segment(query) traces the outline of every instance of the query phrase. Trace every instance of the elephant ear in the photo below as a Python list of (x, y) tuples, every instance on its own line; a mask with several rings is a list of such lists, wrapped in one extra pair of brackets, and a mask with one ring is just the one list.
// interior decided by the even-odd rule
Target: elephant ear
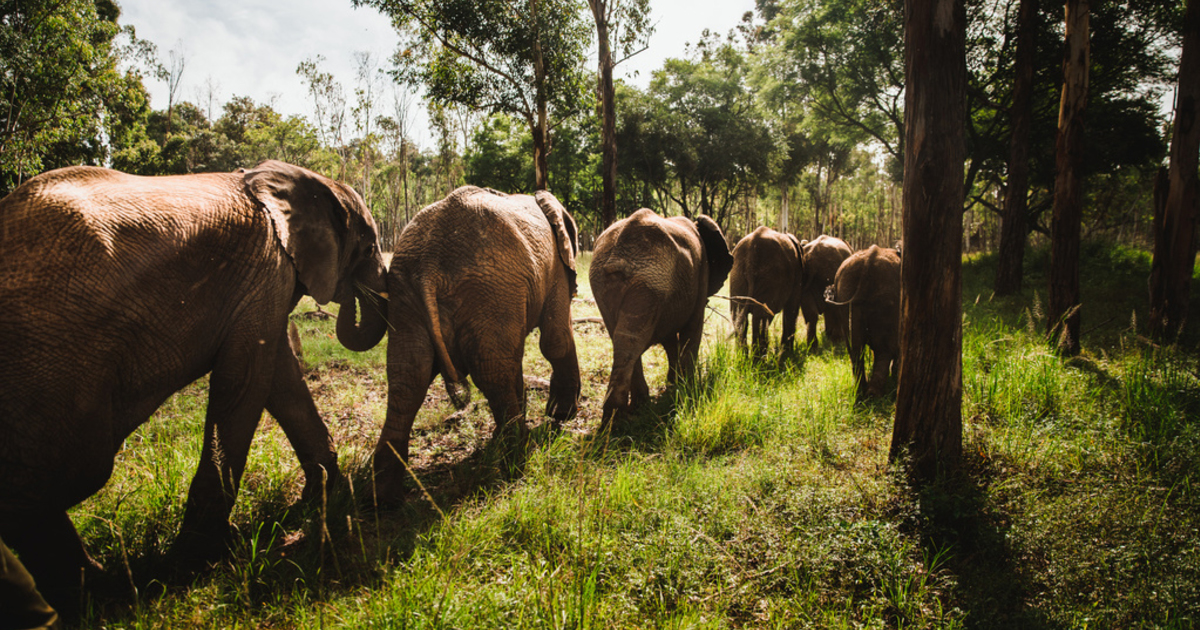
[(706, 251), (709, 268), (708, 295), (714, 295), (723, 285), (733, 265), (733, 259), (726, 240), (717, 223), (706, 215), (699, 215), (694, 221)]
[(340, 244), (349, 227), (349, 213), (326, 179), (308, 170), (278, 161), (267, 161), (244, 173), (244, 179), (248, 195), (263, 205), (271, 219), (280, 242), (295, 266), (299, 280), (305, 285), (308, 292), (320, 305), (332, 300), (338, 284)]
[(577, 229), (573, 218), (552, 194), (544, 190), (540, 190), (535, 193), (535, 200), (549, 222), (556, 241), (556, 247), (561, 261), (566, 269), (570, 282), (570, 290), (573, 297), (576, 293), (577, 287), (576, 280), (577, 276), (575, 259), (578, 253), (578, 244)]

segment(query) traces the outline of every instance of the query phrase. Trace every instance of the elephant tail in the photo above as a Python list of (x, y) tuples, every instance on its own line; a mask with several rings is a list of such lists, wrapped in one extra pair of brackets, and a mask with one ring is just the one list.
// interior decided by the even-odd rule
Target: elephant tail
[(864, 279), (870, 275), (869, 271), (875, 264), (880, 252), (879, 248), (873, 245), (867, 252), (867, 260), (863, 264), (866, 268), (855, 276), (856, 283), (853, 294), (846, 301), (836, 301), (837, 293), (837, 279), (835, 275), (835, 282), (827, 287), (824, 294), (826, 302), (834, 306), (848, 306), (857, 301), (861, 294), (871, 289), (864, 287), (869, 283)]
[(424, 299), (429, 319), (432, 338), (440, 369), (448, 395), (456, 409), (463, 409), (470, 403), (470, 391), (466, 382), (461, 379), (449, 356), (441, 329), (435, 288), (433, 283), (427, 282), (424, 286)]

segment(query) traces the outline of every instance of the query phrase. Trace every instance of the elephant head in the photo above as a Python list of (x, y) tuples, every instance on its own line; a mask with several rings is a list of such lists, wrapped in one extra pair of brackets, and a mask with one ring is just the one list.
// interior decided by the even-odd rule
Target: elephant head
[(722, 232), (716, 222), (706, 215), (699, 215), (695, 222), (706, 251), (709, 269), (707, 295), (711, 296), (717, 293), (724, 284), (733, 266), (733, 258), (726, 240)]
[[(382, 259), (375, 223), (360, 196), (350, 187), (307, 170), (283, 162), (267, 161), (244, 173), (247, 192), (267, 209), (281, 244), (293, 262), (299, 280), (317, 303), (322, 304), (335, 300), (343, 307), (338, 315), (337, 332), (339, 341), (353, 351), (363, 351), (375, 347), (386, 331), (386, 269)], [(357, 320), (357, 302), (363, 303), (361, 324)]]

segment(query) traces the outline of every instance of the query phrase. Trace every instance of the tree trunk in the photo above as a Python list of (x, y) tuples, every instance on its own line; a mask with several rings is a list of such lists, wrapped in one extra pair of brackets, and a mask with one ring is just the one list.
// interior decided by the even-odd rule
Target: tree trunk
[(1197, 195), (1197, 170), (1200, 159), (1200, 125), (1197, 116), (1200, 105), (1200, 35), (1200, 0), (1187, 0), (1175, 111), (1174, 129), (1171, 144), (1169, 173), (1161, 224), (1155, 232), (1156, 242), (1154, 264), (1155, 273), (1151, 274), (1151, 334), (1167, 340), (1180, 333), (1187, 320), (1190, 285), (1196, 251)]
[(1052, 240), (1047, 331), (1051, 339), (1065, 355), (1074, 356), (1080, 352), (1081, 314), (1079, 284), (1079, 259), (1081, 231), (1082, 197), (1081, 187), (1084, 133), (1084, 115), (1087, 99), (1089, 64), (1089, 0), (1066, 0), (1066, 56), (1064, 60), (1064, 80), (1056, 140), (1056, 174), (1051, 234)]
[[(535, 27), (532, 45), (533, 49), (535, 82), (535, 105), (536, 109), (532, 137), (534, 156), (535, 190), (549, 190), (548, 177), (548, 127), (546, 77), (545, 63), (540, 36), (540, 30)], [(530, 6), (535, 24), (538, 19), (538, 5), (536, 0), (530, 0)]]
[(907, 0), (906, 11), (905, 159), (903, 201), (903, 260), (901, 278), (899, 382), (894, 427), (889, 457), (894, 462), (908, 455), (910, 477), (921, 482), (956, 468), (962, 450), (961, 287), (963, 182), (965, 157), (966, 85), (964, 0)]
[(599, 66), (598, 87), (601, 120), (602, 186), (601, 208), (602, 228), (606, 228), (616, 220), (616, 199), (617, 157), (615, 99), (613, 80), (613, 72), (614, 66), (609, 38), (609, 28), (607, 12), (608, 4), (605, 0), (589, 0), (597, 28)]
[(1021, 292), (1023, 276), (1023, 261), (1027, 232), (1027, 206), (1029, 163), (1028, 159), (1032, 118), (1032, 95), (1036, 22), (1039, 7), (1037, 0), (1020, 0), (1017, 32), (1014, 93), (1010, 112), (1011, 130), (1010, 149), (997, 273), (994, 290), (998, 297)]

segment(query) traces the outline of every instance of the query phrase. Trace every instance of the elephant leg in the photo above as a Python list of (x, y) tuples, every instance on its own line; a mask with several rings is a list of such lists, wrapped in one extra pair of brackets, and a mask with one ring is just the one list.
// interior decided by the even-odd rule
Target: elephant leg
[[(47, 602), (61, 613), (71, 615), (78, 610), (80, 593), (83, 586), (86, 570), (103, 570), (87, 553), (81, 538), (64, 510), (31, 510), (15, 514), (6, 514), (0, 521), (0, 537), (21, 555), (21, 560), (29, 574), (36, 580), (38, 590)], [(8, 609), (0, 605), (0, 613)], [(1, 621), (0, 627), (6, 627)]]
[(786, 356), (791, 355), (795, 349), (795, 340), (798, 316), (799, 314), (798, 306), (793, 305), (787, 306), (783, 310), (783, 316), (781, 340), (781, 353)]
[(753, 344), (756, 357), (764, 357), (768, 354), (769, 348), (769, 333), (770, 319), (764, 316), (755, 314), (757, 315), (752, 316), (753, 336)]
[(670, 382), (677, 385), (680, 379), (689, 379), (695, 376), (699, 354), (700, 345), (703, 337), (704, 311), (702, 307), (685, 326), (678, 336), (678, 350), (669, 354), (678, 356), (678, 361), (676, 369), (672, 370), (674, 377)]
[(551, 365), (552, 370), (546, 410), (546, 414), (559, 423), (577, 414), (579, 397), (581, 389), (581, 378), (569, 307), (569, 296), (564, 295), (562, 300), (556, 300), (543, 316), (543, 320), (539, 327), (540, 331), (539, 347), (541, 352)]
[(4, 611), (8, 619), (2, 627), (31, 628), (42, 628), (59, 627), (57, 613), (47, 602), (39, 591), (32, 576), (21, 561), (15, 557), (2, 540), (0, 540), (0, 611)]
[(276, 419), (293, 448), (299, 460), (306, 479), (302, 494), (303, 500), (310, 500), (320, 496), (339, 476), (337, 457), (332, 438), (316, 407), (309, 389), (303, 378), (298, 361), (287, 343), (281, 341), (276, 352), (276, 365), (271, 391), (266, 402), (266, 410)]
[(186, 554), (204, 558), (221, 552), (230, 533), (228, 518), (234, 503), (245, 467), (252, 438), (260, 420), (272, 387), (275, 354), (281, 335), (262, 345), (256, 343), (226, 351), (219, 357), (210, 377), (210, 392), (206, 417), (203, 448), (198, 467), (190, 488), (183, 521), (175, 546)]
[(522, 358), (519, 352), (515, 356), (479, 361), (472, 377), (479, 390), (487, 400), (493, 416), (495, 426), (492, 437), (493, 444), (500, 445), (505, 453), (514, 454), (523, 450), (528, 434), (528, 429), (525, 422), (526, 410), (525, 381), (523, 377)]
[(680, 357), (680, 346), (679, 335), (672, 335), (661, 344), (668, 361), (668, 366), (666, 378), (666, 385), (669, 387), (674, 387), (679, 379)]
[(818, 346), (817, 321), (820, 314), (812, 300), (804, 299), (800, 306), (800, 311), (804, 318), (806, 327), (806, 340), (807, 350), (810, 352), (814, 351)]
[(868, 393), (871, 396), (881, 396), (885, 392), (891, 370), (892, 361), (895, 355), (891, 352), (891, 348), (885, 344), (874, 344), (872, 347), (874, 358)]
[(866, 391), (865, 358), (865, 332), (861, 316), (852, 315), (850, 325), (850, 332), (848, 344), (848, 349), (856, 384), (856, 390), (860, 396)]
[(373, 492), (377, 505), (389, 505), (398, 503), (403, 499), (409, 458), (409, 445), (413, 423), (424, 401), (435, 375), (433, 346), (423, 330), (417, 332), (399, 329), (392, 331), (387, 351), (388, 395), (385, 422), (373, 454)]
[(635, 408), (647, 402), (650, 397), (650, 390), (644, 373), (642, 357), (638, 357), (634, 362), (634, 368), (630, 385), (630, 407)]
[(747, 327), (748, 309), (734, 301), (731, 305), (731, 314), (733, 322), (734, 333), (737, 344), (741, 348), (746, 348)]
[(842, 343), (846, 338), (846, 332), (850, 325), (846, 323), (849, 313), (844, 306), (836, 306), (830, 305), (825, 310), (825, 335), (831, 342), (838, 343)]
[(601, 428), (606, 428), (619, 412), (628, 412), (634, 405), (643, 402), (649, 395), (649, 390), (644, 376), (641, 357), (650, 344), (650, 329), (629, 330), (622, 326), (612, 332), (613, 361), (604, 403)]

